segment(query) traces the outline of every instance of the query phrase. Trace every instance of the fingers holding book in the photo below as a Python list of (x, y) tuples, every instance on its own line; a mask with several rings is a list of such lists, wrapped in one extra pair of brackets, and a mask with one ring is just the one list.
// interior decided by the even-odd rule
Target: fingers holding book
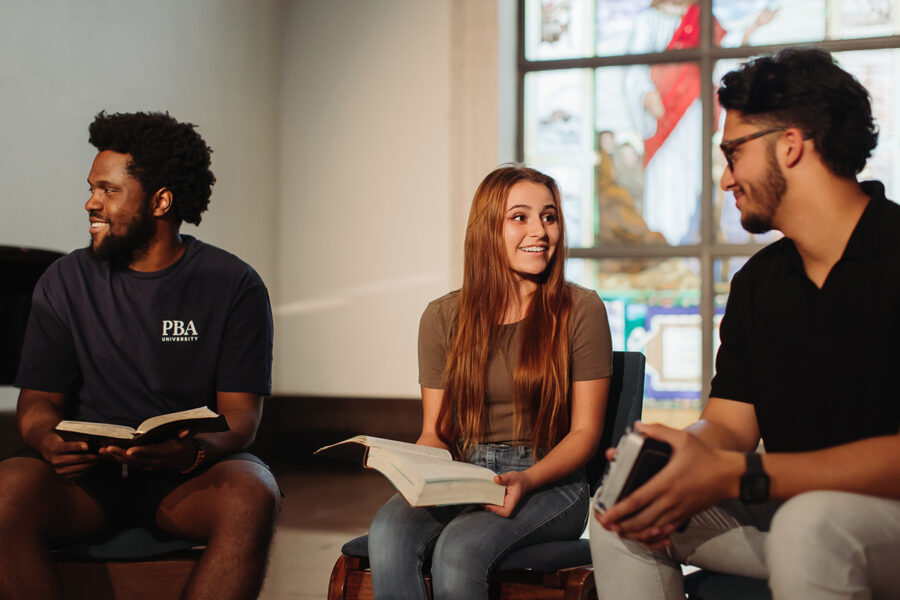
[(641, 542), (653, 548), (661, 548), (668, 545), (670, 536), (694, 514), (727, 498), (730, 494), (729, 480), (737, 481), (741, 466), (734, 458), (741, 459), (741, 454), (713, 448), (689, 432), (674, 429), (661, 425), (641, 425), (636, 430), (647, 439), (665, 443), (671, 448), (671, 455), (658, 471), (642, 481), (634, 490), (622, 495), (607, 508), (595, 505), (595, 516), (601, 525), (625, 538)]
[(41, 454), (53, 467), (57, 474), (70, 479), (82, 476), (95, 465), (100, 458), (96, 453), (89, 451), (89, 445), (83, 441), (67, 441), (55, 432), (51, 431), (44, 436), (41, 443)]
[(136, 445), (126, 449), (119, 446), (111, 445), (100, 448), (99, 452), (102, 456), (132, 467), (144, 470), (163, 469), (173, 469), (181, 471), (190, 466), (195, 460), (196, 452), (189, 429), (182, 429), (175, 438), (156, 443)]
[(506, 490), (503, 505), (485, 505), (485, 510), (503, 517), (509, 517), (522, 497), (530, 490), (530, 483), (527, 474), (521, 471), (511, 471), (500, 475), (496, 475), (494, 479), (495, 483), (505, 486)]

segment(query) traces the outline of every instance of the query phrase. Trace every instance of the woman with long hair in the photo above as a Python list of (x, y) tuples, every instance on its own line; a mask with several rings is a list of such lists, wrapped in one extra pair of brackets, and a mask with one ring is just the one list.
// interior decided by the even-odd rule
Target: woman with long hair
[(429, 562), (434, 600), (487, 600), (489, 573), (511, 550), (537, 542), (578, 538), (584, 529), (588, 512), (588, 490), (582, 467), (598, 447), (612, 369), (610, 333), (604, 305), (596, 293), (564, 281), (565, 235), (559, 192), (555, 180), (535, 170), (519, 166), (503, 166), (488, 174), (475, 193), (466, 230), (463, 287), (430, 303), (421, 318), (419, 334), (419, 375), (423, 404), (423, 428), (417, 443), (449, 449), (455, 458), (481, 465), (498, 472), (495, 481), (507, 488), (503, 505), (465, 505), (413, 508), (396, 494), (376, 514), (369, 533), (369, 552), (375, 599), (428, 599), (423, 573)]

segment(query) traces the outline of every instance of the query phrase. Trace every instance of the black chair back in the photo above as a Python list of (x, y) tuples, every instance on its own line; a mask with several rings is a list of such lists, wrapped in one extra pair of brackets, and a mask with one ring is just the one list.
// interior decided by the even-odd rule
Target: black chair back
[(31, 305), (32, 292), (39, 278), (50, 264), (64, 254), (58, 252), (6, 246), (0, 246), (0, 276), (4, 282), (0, 290), (0, 385), (13, 385), (17, 370), (28, 317)]
[(613, 355), (613, 371), (604, 422), (604, 430), (597, 453), (586, 465), (586, 474), (592, 495), (599, 486), (607, 464), (605, 450), (616, 445), (628, 427), (641, 418), (642, 408), (646, 357), (640, 352), (615, 351)]

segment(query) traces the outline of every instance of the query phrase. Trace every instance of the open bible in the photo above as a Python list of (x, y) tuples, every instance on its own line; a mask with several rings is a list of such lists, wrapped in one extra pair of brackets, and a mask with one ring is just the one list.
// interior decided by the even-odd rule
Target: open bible
[(82, 421), (63, 420), (54, 428), (66, 441), (86, 441), (93, 448), (111, 445), (126, 447), (160, 442), (174, 438), (182, 431), (186, 429), (192, 434), (206, 432), (227, 431), (229, 427), (225, 417), (214, 412), (207, 407), (202, 407), (156, 416), (145, 420), (136, 428), (119, 425)]
[(411, 506), (425, 506), (472, 503), (489, 504), (502, 504), (505, 496), (505, 487), (494, 482), (495, 473), (489, 469), (465, 462), (455, 461), (447, 450), (363, 435), (359, 435), (341, 442), (318, 449), (316, 455), (362, 463), (366, 467), (379, 471), (388, 479)]

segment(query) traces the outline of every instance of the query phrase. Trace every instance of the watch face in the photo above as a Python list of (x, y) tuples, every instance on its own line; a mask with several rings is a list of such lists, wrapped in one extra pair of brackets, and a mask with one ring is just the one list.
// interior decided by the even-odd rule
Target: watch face
[(769, 481), (767, 475), (750, 475), (743, 478), (741, 488), (741, 499), (747, 503), (762, 502), (769, 499)]
[(760, 455), (755, 453), (746, 453), (747, 465), (747, 470), (741, 478), (740, 483), (740, 498), (743, 502), (750, 503), (757, 503), (765, 501), (769, 499), (769, 492), (770, 480), (763, 467)]

